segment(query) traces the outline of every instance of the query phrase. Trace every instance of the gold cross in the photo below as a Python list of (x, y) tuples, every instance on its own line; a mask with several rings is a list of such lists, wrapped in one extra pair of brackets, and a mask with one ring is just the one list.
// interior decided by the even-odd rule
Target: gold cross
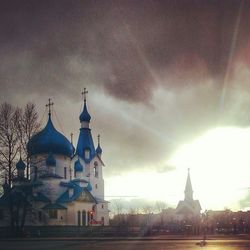
[(84, 90), (81, 94), (82, 94), (84, 98), (84, 102), (86, 102), (86, 95), (88, 92), (85, 87)]
[(48, 101), (50, 102), (47, 104), (46, 103), (46, 107), (50, 108), (49, 109), (49, 115), (51, 115), (51, 106), (55, 105), (54, 104), (53, 101), (52, 103), (50, 97)]

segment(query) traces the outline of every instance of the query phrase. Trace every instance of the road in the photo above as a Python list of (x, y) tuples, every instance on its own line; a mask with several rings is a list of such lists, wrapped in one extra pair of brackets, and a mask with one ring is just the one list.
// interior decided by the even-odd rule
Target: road
[(57, 239), (57, 240), (17, 240), (10, 241), (2, 240), (0, 243), (0, 249), (3, 250), (31, 250), (35, 249), (38, 250), (42, 249), (51, 250), (63, 250), (67, 249), (74, 250), (85, 250), (83, 249), (92, 250), (156, 250), (163, 250), (167, 249), (182, 250), (204, 249), (211, 250), (245, 250), (250, 249), (250, 240), (209, 240), (205, 247), (196, 246), (197, 240), (114, 240), (116, 241), (108, 240), (77, 240), (71, 239), (69, 240), (65, 239), (61, 240)]

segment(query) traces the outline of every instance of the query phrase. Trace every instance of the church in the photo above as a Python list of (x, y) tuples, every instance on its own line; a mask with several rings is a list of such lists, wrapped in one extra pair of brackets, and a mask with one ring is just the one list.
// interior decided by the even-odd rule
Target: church
[[(49, 100), (48, 108), (49, 108), (47, 123), (45, 127), (31, 138), (27, 145), (27, 149), (30, 160), (30, 180), (26, 179), (24, 175), (26, 166), (21, 158), (16, 165), (17, 173), (17, 177), (13, 179), (13, 187), (29, 183), (32, 187), (32, 212), (29, 212), (26, 217), (26, 225), (59, 225), (94, 226), (109, 225), (109, 216), (108, 203), (104, 198), (104, 188), (103, 169), (105, 165), (102, 160), (102, 149), (100, 143), (100, 137), (98, 134), (98, 144), (95, 148), (90, 127), (90, 123), (91, 117), (87, 108), (86, 95), (87, 91), (84, 88), (84, 102), (83, 109), (79, 117), (80, 123), (80, 130), (77, 144), (75, 149), (72, 143), (61, 133), (54, 127), (51, 112), (51, 106), (54, 104)], [(0, 206), (2, 213), (8, 213), (8, 209), (4, 208), (7, 198), (6, 191), (0, 199)], [(9, 216), (3, 216), (0, 225), (4, 226), (9, 224)], [(5, 191), (7, 183), (5, 183), (2, 187)]]
[(193, 190), (190, 175), (190, 169), (188, 169), (188, 173), (186, 183), (184, 194), (184, 200), (179, 201), (179, 202), (176, 208), (176, 212), (175, 212), (178, 219), (188, 219), (201, 216), (200, 215), (201, 207), (199, 200), (194, 200), (193, 197)]

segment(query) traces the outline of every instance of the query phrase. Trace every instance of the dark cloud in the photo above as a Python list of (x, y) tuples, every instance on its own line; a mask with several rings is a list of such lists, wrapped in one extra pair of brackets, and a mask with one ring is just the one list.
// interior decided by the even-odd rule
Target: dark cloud
[[(118, 98), (135, 102), (148, 102), (152, 95), (153, 88), (159, 85), (175, 87), (177, 82), (172, 78), (165, 82), (167, 75), (175, 75), (178, 79), (178, 86), (185, 86), (188, 78), (195, 82), (208, 76), (223, 78), (228, 61), (241, 1), (199, 1), (195, 0), (185, 1), (101, 1), (25, 1), (2, 1), (0, 10), (1, 48), (0, 46), (1, 64), (0, 68), (1, 76), (0, 83), (2, 87), (8, 86), (10, 90), (21, 86), (20, 91), (27, 91), (34, 92), (48, 88), (52, 91), (58, 91), (58, 86), (72, 98), (83, 83), (101, 85), (106, 92)], [(250, 33), (248, 27), (250, 16), (250, 1), (244, 1), (234, 50), (234, 54), (241, 55), (241, 48), (248, 52)], [(246, 52), (243, 58), (248, 64)]]
[[(67, 136), (73, 130), (76, 139), (79, 126), (78, 116), (81, 90), (86, 85), (96, 100), (88, 102), (93, 119), (93, 133), (103, 132), (104, 152), (111, 157), (105, 162), (112, 167), (112, 172), (147, 166), (151, 167), (158, 161), (158, 171), (172, 170), (170, 165), (166, 167), (166, 158), (178, 145), (198, 135), (210, 127), (218, 125), (248, 125), (249, 89), (248, 82), (250, 59), (250, 1), (237, 1), (233, 0), (221, 1), (214, 0), (205, 1), (193, 0), (173, 1), (167, 0), (163, 1), (151, 0), (140, 1), (108, 0), (102, 1), (79, 0), (5, 1), (0, 2), (0, 101), (8, 101), (19, 105), (33, 100), (40, 108), (49, 97), (53, 98)], [(224, 85), (224, 80), (227, 68), (230, 74)], [(240, 82), (239, 86), (234, 86), (230, 81)], [(222, 94), (225, 85), (227, 87), (226, 94)], [(231, 67), (227, 66), (232, 57)], [(162, 94), (155, 93), (160, 89)], [(241, 2), (243, 7), (239, 11)]]

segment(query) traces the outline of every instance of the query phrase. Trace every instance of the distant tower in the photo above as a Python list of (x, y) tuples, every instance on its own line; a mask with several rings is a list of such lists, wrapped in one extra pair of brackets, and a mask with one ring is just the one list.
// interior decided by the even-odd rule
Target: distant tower
[(188, 167), (188, 174), (186, 183), (185, 192), (184, 190), (185, 196), (185, 200), (188, 201), (193, 201), (193, 191), (191, 181), (190, 174), (190, 170)]
[(199, 200), (194, 200), (193, 197), (193, 192), (190, 175), (190, 169), (188, 169), (188, 173), (186, 183), (184, 194), (184, 200), (179, 201), (179, 202), (176, 209), (176, 213), (178, 216), (179, 214), (181, 218), (186, 217), (199, 216), (200, 214), (201, 208)]

